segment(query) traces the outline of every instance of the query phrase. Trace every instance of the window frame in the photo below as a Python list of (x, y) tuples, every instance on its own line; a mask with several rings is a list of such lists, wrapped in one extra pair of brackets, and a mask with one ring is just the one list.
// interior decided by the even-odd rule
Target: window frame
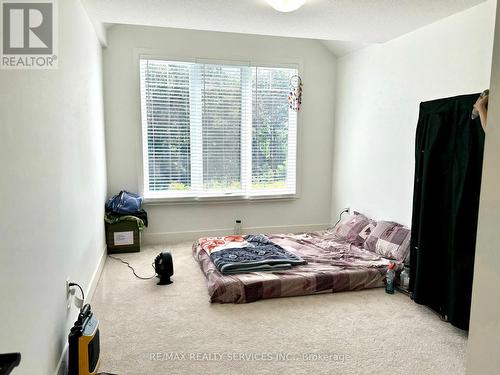
[(193, 63), (219, 64), (276, 68), (296, 69), (299, 75), (302, 75), (302, 59), (289, 59), (258, 61), (248, 61), (244, 59), (232, 60), (227, 59), (170, 57), (164, 54), (153, 53), (149, 50), (134, 49), (134, 56), (135, 68), (136, 73), (138, 110), (139, 111), (137, 153), (138, 189), (140, 194), (144, 196), (144, 202), (148, 204), (173, 204), (208, 203), (218, 203), (223, 202), (232, 203), (256, 201), (270, 201), (295, 200), (300, 198), (301, 188), (301, 152), (300, 141), (301, 137), (300, 116), (301, 111), (297, 112), (296, 122), (295, 173), (295, 193), (280, 193), (272, 194), (266, 193), (249, 195), (244, 192), (228, 193), (217, 193), (200, 196), (195, 194), (187, 195), (185, 191), (179, 192), (179, 196), (170, 193), (166, 196), (164, 192), (145, 192), (145, 184), (148, 180), (145, 157), (145, 142), (147, 142), (147, 128), (143, 125), (147, 118), (146, 109), (142, 105), (142, 89), (140, 61), (144, 59), (178, 62)]

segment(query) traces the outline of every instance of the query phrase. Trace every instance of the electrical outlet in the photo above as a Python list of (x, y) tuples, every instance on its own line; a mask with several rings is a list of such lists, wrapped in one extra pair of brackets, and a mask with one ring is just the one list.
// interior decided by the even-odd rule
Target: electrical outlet
[(241, 235), (242, 229), (242, 220), (240, 219), (236, 219), (235, 222), (234, 233), (232, 234), (237, 235)]
[(69, 310), (71, 307), (71, 296), (72, 296), (70, 284), (70, 279), (71, 278), (67, 277), (66, 282), (66, 297), (67, 309)]

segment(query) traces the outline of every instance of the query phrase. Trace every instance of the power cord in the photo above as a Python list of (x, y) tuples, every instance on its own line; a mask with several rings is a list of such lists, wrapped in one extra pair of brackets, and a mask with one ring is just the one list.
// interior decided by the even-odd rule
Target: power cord
[(110, 255), (107, 256), (118, 261), (119, 261), (127, 265), (127, 267), (131, 269), (135, 277), (142, 280), (148, 280), (154, 278), (156, 275), (156, 271), (154, 267), (154, 262), (151, 264), (154, 270), (155, 270), (155, 274), (153, 276), (149, 277), (142, 277), (138, 275), (137, 274), (135, 270), (130, 264), (130, 263), (120, 258)]
[(67, 285), (70, 287), (74, 287), (74, 286), (78, 287), (81, 293), (82, 297), (82, 301), (85, 301), (85, 296), (84, 292), (82, 288), (79, 284), (71, 282)]
[(341, 221), (342, 217), (342, 216), (344, 213), (348, 213), (349, 212), (349, 208), (348, 208), (344, 209), (344, 210), (340, 212), (339, 219), (335, 224), (334, 226), (335, 228), (340, 221)]

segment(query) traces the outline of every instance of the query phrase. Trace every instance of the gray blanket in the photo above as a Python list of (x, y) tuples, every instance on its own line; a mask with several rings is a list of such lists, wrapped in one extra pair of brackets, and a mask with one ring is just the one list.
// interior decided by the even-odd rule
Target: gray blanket
[(273, 271), (288, 269), (296, 265), (303, 265), (308, 263), (300, 257), (290, 252), (275, 244), (263, 235), (247, 235), (244, 239), (248, 242), (248, 246), (235, 248), (230, 248), (214, 251), (210, 256), (217, 269), (223, 274), (235, 274), (252, 272)]

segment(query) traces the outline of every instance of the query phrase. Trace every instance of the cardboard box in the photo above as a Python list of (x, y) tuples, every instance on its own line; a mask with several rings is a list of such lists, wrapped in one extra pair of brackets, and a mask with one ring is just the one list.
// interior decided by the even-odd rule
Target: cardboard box
[(107, 252), (111, 254), (117, 253), (140, 252), (140, 232), (137, 223), (133, 221), (124, 221), (112, 224), (105, 223), (106, 233)]

